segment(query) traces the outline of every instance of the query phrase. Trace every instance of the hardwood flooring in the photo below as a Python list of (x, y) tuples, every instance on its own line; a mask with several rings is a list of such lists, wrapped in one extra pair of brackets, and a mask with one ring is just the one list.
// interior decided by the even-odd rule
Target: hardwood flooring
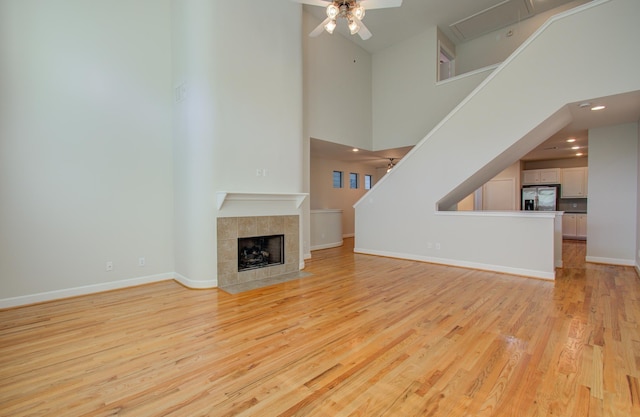
[(172, 281), (0, 311), (0, 416), (449, 416), (510, 416), (623, 417), (640, 415), (640, 282), (634, 268), (584, 263), (584, 242), (565, 242), (565, 264), (555, 283), (500, 274), (364, 255), (352, 254), (352, 240), (347, 240), (345, 247), (314, 252), (305, 270), (314, 276), (234, 295), (218, 290), (188, 290)]

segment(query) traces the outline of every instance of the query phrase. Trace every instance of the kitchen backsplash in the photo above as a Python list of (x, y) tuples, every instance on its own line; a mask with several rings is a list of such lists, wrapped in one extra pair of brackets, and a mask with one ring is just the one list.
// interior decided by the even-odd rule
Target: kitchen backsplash
[(587, 211), (587, 204), (588, 198), (578, 198), (564, 199), (560, 198), (558, 204), (559, 211), (571, 212), (575, 212), (586, 213)]

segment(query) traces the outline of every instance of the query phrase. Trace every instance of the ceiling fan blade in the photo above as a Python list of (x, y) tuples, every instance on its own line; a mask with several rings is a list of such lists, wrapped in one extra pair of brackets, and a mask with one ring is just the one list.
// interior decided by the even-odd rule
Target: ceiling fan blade
[(332, 1), (330, 0), (291, 0), (294, 2), (310, 5), (317, 6), (325, 7)]
[(355, 19), (356, 20), (359, 27), (358, 35), (364, 40), (371, 38), (372, 34), (362, 21)]
[(325, 30), (324, 26), (332, 19), (328, 18), (321, 23), (311, 32), (309, 33), (309, 37), (316, 37), (320, 35)]
[(402, 0), (361, 0), (360, 2), (365, 9), (368, 10), (374, 9), (387, 8), (400, 7), (402, 4)]

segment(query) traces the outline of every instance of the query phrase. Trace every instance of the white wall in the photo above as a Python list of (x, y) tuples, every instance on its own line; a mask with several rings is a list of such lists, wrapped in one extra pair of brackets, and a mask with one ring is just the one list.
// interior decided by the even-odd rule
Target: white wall
[[(497, 271), (503, 268), (521, 268), (536, 272), (541, 278), (555, 275), (554, 251), (546, 252), (555, 240), (553, 221), (543, 218), (495, 217), (490, 221), (461, 212), (443, 221), (443, 213), (436, 213), (437, 206), (448, 208), (571, 121), (571, 114), (565, 105), (590, 97), (601, 97), (640, 89), (640, 80), (637, 76), (640, 57), (634, 41), (640, 37), (640, 28), (634, 20), (640, 12), (640, 3), (634, 0), (615, 0), (607, 2), (594, 1), (547, 24), (530, 43), (525, 45), (507, 60), (433, 130), (386, 176), (356, 206), (356, 250), (365, 253), (387, 254), (409, 258), (445, 260), (451, 264), (465, 265), (478, 260), (478, 253), (491, 248), (481, 259)], [(608, 53), (620, 58), (616, 77), (609, 77), (611, 65), (600, 58)], [(440, 249), (426, 245), (429, 241), (442, 243)], [(534, 233), (539, 227), (545, 234)], [(552, 68), (547, 62), (557, 63)], [(602, 30), (592, 31), (597, 26)]]
[(371, 55), (363, 49), (336, 32), (332, 35), (325, 32), (313, 39), (307, 35), (321, 22), (305, 11), (303, 15), (304, 74), (304, 107), (305, 129), (309, 137), (369, 150), (372, 150), (372, 66)]
[[(372, 149), (372, 59), (369, 53), (336, 32), (332, 35), (323, 32), (319, 37), (311, 38), (307, 35), (321, 22), (310, 14), (303, 11), (303, 25), (302, 29), (304, 97), (303, 129), (304, 145), (303, 157), (304, 165), (304, 192), (310, 193), (312, 199), (319, 188), (312, 184), (321, 180), (315, 176), (310, 159), (310, 137), (368, 150)], [(333, 201), (321, 202), (315, 197), (315, 207), (308, 198), (303, 204), (304, 258), (311, 258), (310, 243), (311, 226), (309, 209), (333, 205)], [(344, 204), (348, 212), (353, 213), (353, 201), (349, 204)], [(353, 219), (348, 227), (349, 233), (353, 233)]]
[[(0, 240), (0, 296), (4, 305), (38, 301), (56, 296), (71, 295), (156, 279), (173, 270), (172, 234), (171, 77), (170, 0), (141, 0), (134, 2), (123, 0), (67, 1), (3, 0), (0, 4)], [(113, 261), (113, 271), (105, 272), (105, 261)], [(138, 267), (138, 257), (145, 257), (146, 266)]]
[(438, 56), (437, 28), (433, 27), (405, 41), (377, 53), (373, 57), (373, 149), (378, 150), (414, 145), (428, 133), (433, 127), (483, 80), (488, 76), (489, 72), (483, 72), (460, 78), (458, 77), (436, 84)]
[[(176, 104), (175, 154), (176, 270), (181, 281), (191, 287), (209, 287), (217, 285), (216, 224), (216, 192), (281, 193), (299, 193), (303, 191), (302, 85), (301, 5), (290, 2), (213, 2), (205, 0), (174, 2), (176, 25), (174, 33), (174, 85), (184, 87), (186, 94), (184, 100)], [(235, 15), (243, 16), (241, 21), (228, 18)], [(258, 170), (266, 175), (257, 175)]]
[(620, 125), (589, 129), (589, 172), (588, 195), (587, 251), (587, 261), (632, 265), (636, 263), (637, 208), (638, 168), (638, 122)]
[[(216, 285), (216, 191), (300, 193), (303, 185), (301, 5), (290, 2), (275, 3), (148, 0), (97, 0), (89, 3), (71, 0), (8, 0), (0, 2), (0, 195), (0, 307), (29, 303), (176, 277), (195, 288)], [(238, 21), (227, 17), (236, 13), (243, 15), (242, 31), (237, 30)], [(113, 261), (113, 271), (105, 272), (105, 261)], [(266, 170), (267, 176), (256, 177), (256, 169)], [(145, 257), (146, 266), (138, 266), (139, 257)]]
[(636, 244), (635, 263), (636, 269), (640, 275), (640, 119), (638, 121), (638, 132), (637, 130), (639, 144), (638, 145), (638, 149), (637, 160), (639, 161), (638, 165), (637, 174), (636, 205)]
[[(375, 169), (367, 165), (320, 158), (311, 158), (311, 193), (310, 197), (311, 209), (338, 209), (342, 210), (342, 235), (345, 237), (353, 236), (355, 231), (354, 216), (355, 212), (353, 205), (368, 191), (364, 189), (364, 176), (366, 173), (375, 177), (376, 174)], [(333, 188), (332, 176), (334, 171), (343, 171), (344, 185), (344, 189)], [(359, 189), (354, 189), (349, 188), (349, 174), (352, 172), (359, 174)]]
[[(554, 15), (586, 3), (591, 0), (577, 0), (536, 15), (530, 18), (509, 26), (487, 34), (475, 39), (465, 42), (459, 44), (456, 49), (456, 73), (461, 74), (491, 65), (499, 63), (503, 61), (512, 53), (530, 36), (543, 24)], [(511, 36), (507, 35), (511, 32)], [(552, 61), (549, 65), (553, 65)]]

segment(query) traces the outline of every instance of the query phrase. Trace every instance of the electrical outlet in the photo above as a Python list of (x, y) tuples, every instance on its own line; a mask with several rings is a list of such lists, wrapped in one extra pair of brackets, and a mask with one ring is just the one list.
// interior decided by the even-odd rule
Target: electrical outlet
[(144, 257), (140, 257), (138, 261), (138, 266), (142, 267), (145, 266), (145, 259)]
[(107, 261), (105, 267), (106, 271), (112, 271), (113, 269), (113, 262), (111, 261)]

